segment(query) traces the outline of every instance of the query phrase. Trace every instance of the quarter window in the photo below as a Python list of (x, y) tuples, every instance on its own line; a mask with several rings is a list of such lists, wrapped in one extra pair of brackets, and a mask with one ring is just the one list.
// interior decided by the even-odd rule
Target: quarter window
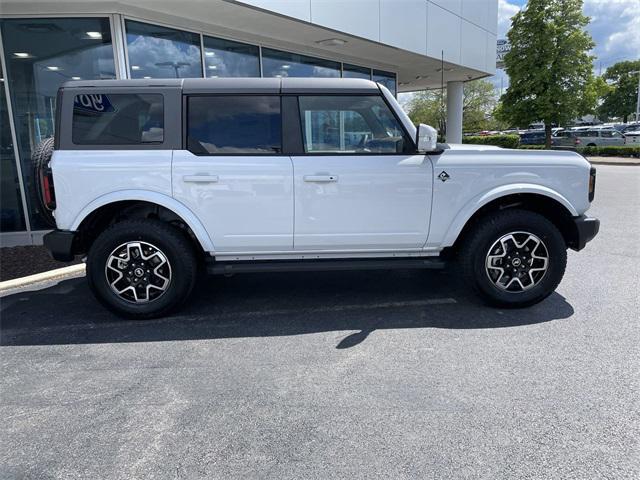
[(163, 98), (161, 94), (88, 94), (76, 95), (74, 100), (72, 134), (73, 143), (79, 145), (130, 145), (162, 143), (164, 138), (164, 119)]
[(188, 100), (187, 140), (188, 148), (192, 153), (203, 155), (213, 154), (222, 155), (259, 155), (280, 153), (282, 150), (280, 100), (279, 96), (246, 95), (244, 96), (230, 95), (218, 96), (191, 96)]
[(337, 152), (346, 154), (369, 153), (402, 153), (408, 150), (411, 144), (397, 120), (381, 97), (377, 96), (301, 96), (299, 100), (305, 153), (324, 153)]

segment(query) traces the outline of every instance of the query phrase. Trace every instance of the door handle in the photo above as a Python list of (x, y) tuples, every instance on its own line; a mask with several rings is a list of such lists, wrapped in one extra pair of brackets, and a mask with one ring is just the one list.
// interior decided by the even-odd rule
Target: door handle
[(216, 183), (219, 179), (217, 175), (199, 174), (194, 175), (183, 175), (183, 182), (202, 183)]
[(333, 182), (337, 182), (339, 176), (335, 175), (306, 175), (302, 178), (305, 182), (328, 183)]

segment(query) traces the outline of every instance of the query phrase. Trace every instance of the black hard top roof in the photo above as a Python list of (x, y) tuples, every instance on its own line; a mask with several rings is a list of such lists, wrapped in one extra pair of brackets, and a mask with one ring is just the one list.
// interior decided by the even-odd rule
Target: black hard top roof
[(323, 78), (221, 78), (155, 79), (105, 80), (82, 80), (65, 82), (61, 87), (66, 89), (109, 88), (181, 88), (183, 92), (188, 94), (209, 93), (261, 93), (266, 94), (291, 93), (295, 94), (304, 93), (378, 93), (379, 89), (376, 83), (367, 79)]

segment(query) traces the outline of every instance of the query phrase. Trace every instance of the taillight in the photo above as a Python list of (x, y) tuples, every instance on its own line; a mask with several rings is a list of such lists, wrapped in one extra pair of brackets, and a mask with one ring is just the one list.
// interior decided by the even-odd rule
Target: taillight
[(575, 144), (576, 146), (580, 145), (581, 142), (579, 138), (576, 138), (575, 140)]
[(55, 203), (55, 194), (52, 175), (51, 170), (47, 168), (47, 171), (43, 172), (42, 179), (42, 191), (44, 204), (48, 210), (54, 210), (56, 206)]
[(595, 167), (591, 167), (590, 171), (589, 180), (589, 185), (588, 196), (589, 202), (593, 201), (595, 195), (596, 175), (596, 169)]

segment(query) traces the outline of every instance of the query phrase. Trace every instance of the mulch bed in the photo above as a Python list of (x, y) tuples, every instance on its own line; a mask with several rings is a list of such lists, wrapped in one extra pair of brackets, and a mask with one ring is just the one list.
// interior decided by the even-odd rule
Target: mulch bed
[(81, 263), (81, 258), (77, 257), (73, 262), (58, 262), (50, 257), (47, 250), (42, 246), (19, 246), (17, 247), (10, 247), (0, 248), (0, 281), (8, 280), (38, 273), (71, 265)]

